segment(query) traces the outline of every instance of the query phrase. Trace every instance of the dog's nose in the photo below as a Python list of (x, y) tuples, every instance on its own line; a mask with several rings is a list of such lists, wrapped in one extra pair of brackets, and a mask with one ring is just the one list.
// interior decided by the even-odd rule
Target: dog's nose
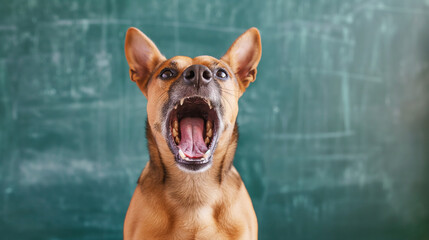
[(183, 73), (183, 79), (186, 84), (193, 85), (198, 88), (202, 86), (207, 85), (212, 79), (213, 78), (212, 73), (209, 68), (203, 65), (190, 65)]

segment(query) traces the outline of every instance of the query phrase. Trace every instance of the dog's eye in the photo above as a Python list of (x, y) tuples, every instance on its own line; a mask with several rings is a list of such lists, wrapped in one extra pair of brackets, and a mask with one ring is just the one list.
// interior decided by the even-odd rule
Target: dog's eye
[(176, 74), (174, 70), (170, 69), (166, 69), (168, 68), (164, 69), (163, 69), (160, 74), (159, 76), (162, 80), (166, 80), (171, 78), (175, 76), (176, 76)]
[(217, 77), (223, 80), (227, 79), (228, 75), (226, 71), (223, 69), (218, 69), (218, 71), (216, 73), (216, 77)]

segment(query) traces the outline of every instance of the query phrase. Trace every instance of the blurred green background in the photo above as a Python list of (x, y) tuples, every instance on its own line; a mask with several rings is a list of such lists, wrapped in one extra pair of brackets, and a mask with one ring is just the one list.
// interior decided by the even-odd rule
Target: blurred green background
[(123, 220), (138, 177), (148, 159), (145, 136), (146, 100), (134, 83), (130, 81), (123, 49), (125, 33), (129, 26), (138, 27), (150, 37), (167, 57), (178, 55), (196, 56), (206, 54), (220, 57), (240, 34), (250, 27), (259, 27), (262, 36), (263, 54), (256, 80), (240, 101), (239, 125), (241, 134), (235, 163), (249, 191), (258, 217), (260, 239), (420, 239), (429, 239), (429, 1), (406, 0), (283, 0), (245, 1), (211, 0), (173, 1), (94, 1), (0, 0), (0, 239), (121, 239)]

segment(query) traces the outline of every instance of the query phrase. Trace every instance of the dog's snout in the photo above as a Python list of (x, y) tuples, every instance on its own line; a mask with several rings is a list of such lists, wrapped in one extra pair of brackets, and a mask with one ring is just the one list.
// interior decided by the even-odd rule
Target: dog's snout
[(213, 75), (210, 69), (207, 67), (203, 65), (192, 65), (186, 69), (183, 73), (183, 80), (186, 84), (191, 85), (192, 85), (199, 88), (200, 87), (206, 85), (211, 81), (212, 81)]

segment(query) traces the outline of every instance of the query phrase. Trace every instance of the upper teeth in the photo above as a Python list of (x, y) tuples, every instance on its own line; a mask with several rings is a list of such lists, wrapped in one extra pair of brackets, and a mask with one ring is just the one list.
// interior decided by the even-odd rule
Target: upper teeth
[(211, 128), (207, 130), (206, 134), (208, 137), (212, 137), (212, 129)]
[(204, 100), (208, 105), (211, 110), (212, 108), (211, 104), (210, 100), (209, 100), (205, 98), (204, 99)]
[(206, 125), (206, 133), (205, 144), (208, 145), (209, 145), (210, 141), (210, 139), (213, 135), (212, 125), (213, 127), (213, 125), (211, 121), (209, 120), (207, 120)]
[(179, 132), (179, 124), (177, 119), (176, 118), (173, 122), (172, 134), (175, 141), (177, 145), (180, 143)]
[(212, 123), (209, 119), (206, 123), (206, 127), (207, 129), (211, 129), (212, 127)]
[[(211, 110), (213, 108), (211, 104), (210, 100), (209, 100), (205, 98), (203, 98), (204, 100), (208, 105)], [(185, 97), (185, 98), (180, 99), (180, 106), (181, 106), (183, 105), (186, 98), (190, 98), (189, 97)], [(179, 104), (176, 104), (174, 107), (174, 109), (178, 109), (177, 108)]]

